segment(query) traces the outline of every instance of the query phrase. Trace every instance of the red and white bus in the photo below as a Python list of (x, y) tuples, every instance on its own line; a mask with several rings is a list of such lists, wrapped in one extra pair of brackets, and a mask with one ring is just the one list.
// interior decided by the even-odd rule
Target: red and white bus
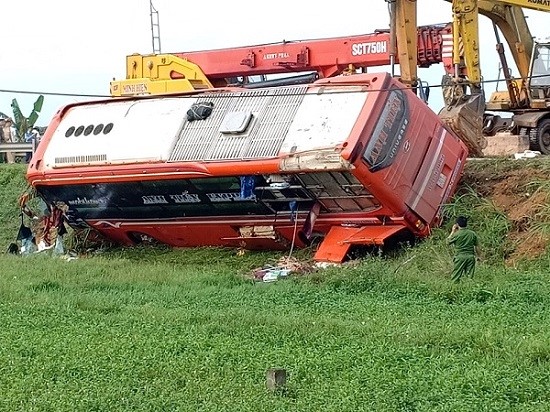
[(321, 241), (314, 258), (319, 261), (342, 262), (352, 245), (382, 245), (390, 238), (405, 234), (423, 238), (441, 221), (441, 208), (455, 192), (467, 155), (467, 148), (452, 131), (446, 128), (435, 113), (410, 90), (384, 72), (327, 78), (308, 84), (249, 89), (227, 88), (160, 96), (137, 96), (71, 104), (61, 109), (52, 120), (29, 165), (27, 179), (48, 204), (62, 204), (68, 206), (67, 219), (71, 225), (87, 225), (113, 241), (126, 245), (152, 240), (177, 247), (218, 246), (284, 250), (293, 247), (305, 247), (314, 239)]

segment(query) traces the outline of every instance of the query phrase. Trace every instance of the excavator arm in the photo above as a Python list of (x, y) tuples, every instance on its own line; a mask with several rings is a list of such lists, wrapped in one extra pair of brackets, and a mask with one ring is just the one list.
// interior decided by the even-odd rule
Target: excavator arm
[[(508, 69), (508, 64), (504, 55), (504, 46), (500, 42), (499, 29), (509, 47), (521, 78), (525, 79), (529, 76), (530, 60), (534, 45), (533, 39), (522, 8), (516, 5), (527, 1), (513, 1), (475, 0), (461, 1), (445, 0), (453, 3), (454, 17), (453, 21), (455, 34), (453, 56), (455, 64), (455, 80), (444, 81), (451, 86), (447, 90), (456, 91), (457, 78), (466, 79), (475, 88), (481, 83), (481, 74), (479, 61), (478, 32), (478, 20), (474, 13), (483, 15), (490, 19), (493, 24), (497, 41), (497, 49), (506, 80), (508, 91), (493, 93), (485, 108), (491, 110), (501, 110), (527, 106), (528, 96), (524, 81), (511, 79)], [(470, 18), (464, 19), (462, 15), (466, 8), (471, 11)], [(450, 106), (457, 103), (446, 97), (446, 104)], [(466, 20), (468, 26), (461, 27)], [(480, 111), (485, 109), (479, 106)], [(479, 93), (474, 90), (472, 94)]]
[(399, 57), (400, 75), (400, 81), (410, 87), (414, 87), (418, 84), (417, 69), (418, 64), (417, 55), (418, 42), (416, 34), (417, 28), (417, 15), (416, 0), (385, 0), (389, 3), (391, 20), (391, 30), (395, 32), (396, 39), (397, 53)]
[[(497, 26), (503, 35), (508, 45), (521, 77), (527, 77), (529, 74), (529, 68), (530, 60), (534, 45), (533, 37), (529, 28), (526, 17), (523, 11), (523, 8), (547, 12), (550, 12), (550, 1), (540, 0), (468, 0), (464, 1), (450, 0), (444, 0), (453, 4), (453, 12), (456, 7), (464, 9), (467, 3), (477, 3), (477, 7), (478, 13), (483, 15), (491, 20), (493, 24)], [(477, 22), (475, 28), (471, 26), (469, 31), (471, 37), (478, 37)], [(464, 53), (469, 53), (467, 46), (472, 44), (464, 44), (465, 48)], [(469, 74), (470, 79), (473, 74)]]
[[(480, 13), (489, 18), (495, 27), (495, 31), (498, 41), (497, 46), (507, 86), (508, 91), (494, 91), (487, 102), (486, 110), (503, 111), (528, 110), (532, 104), (529, 87), (531, 72), (531, 60), (536, 52), (537, 45), (534, 41), (523, 10), (525, 8), (541, 11), (550, 12), (550, 2), (539, 1), (513, 0), (500, 1), (479, 0), (479, 7)], [(513, 78), (509, 73), (503, 46), (500, 42), (497, 27), (502, 33), (509, 48), (519, 73), (519, 77)]]
[[(482, 132), (485, 101), (482, 87), (479, 52), (478, 17), (478, 0), (452, 0), (453, 20), (452, 41), (453, 49), (453, 57), (452, 68), (443, 79), (444, 96), (446, 107), (441, 110), (439, 115), (443, 122), (456, 133), (467, 146), (471, 156), (483, 156), (483, 150), (487, 144)], [(390, 5), (391, 27), (395, 27), (395, 35), (399, 52), (399, 63), (401, 74), (401, 82), (415, 87), (417, 81), (416, 70), (416, 65), (413, 58), (415, 46), (410, 34), (416, 25), (417, 5), (417, 0), (386, 0)]]
[(514, 6), (535, 10), (541, 11), (550, 12), (550, 1), (546, 0), (498, 0), (498, 2)]
[[(514, 3), (526, 3), (526, 1), (500, 1), (478, 0), (479, 12), (491, 20), (500, 30), (509, 46), (513, 57), (521, 77), (527, 77), (529, 72), (529, 64), (533, 48), (533, 37), (531, 33), (524, 13), (521, 7), (513, 6)], [(550, 5), (547, 10), (550, 11)]]
[(461, 73), (461, 65), (465, 65), (465, 71), (472, 94), (479, 94), (482, 92), (479, 50), (478, 7), (477, 0), (452, 0), (453, 24), (453, 63), (455, 66), (455, 77)]

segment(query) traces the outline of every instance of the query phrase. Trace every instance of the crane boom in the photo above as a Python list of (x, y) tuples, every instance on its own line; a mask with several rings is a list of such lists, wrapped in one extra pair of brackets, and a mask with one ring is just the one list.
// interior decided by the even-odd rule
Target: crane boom
[[(291, 41), (251, 46), (156, 55), (146, 55), (134, 54), (126, 57), (126, 79), (111, 82), (111, 95), (116, 96), (143, 94), (157, 94), (226, 86), (231, 83), (231, 78), (275, 74), (285, 74), (301, 72), (317, 72), (320, 78), (326, 78), (358, 71), (365, 71), (369, 68), (388, 65), (392, 62), (389, 30), (379, 30), (374, 33), (368, 34), (307, 40)], [(415, 82), (416, 74), (416, 66), (427, 67), (433, 64), (443, 63), (447, 71), (452, 70), (452, 60), (443, 53), (445, 43), (451, 44), (451, 24), (423, 26), (416, 28), (416, 23), (411, 20), (407, 24), (407, 35), (399, 48), (396, 60), (405, 59), (410, 62), (407, 67), (415, 66), (407, 73), (402, 73), (402, 79), (411, 84)]]

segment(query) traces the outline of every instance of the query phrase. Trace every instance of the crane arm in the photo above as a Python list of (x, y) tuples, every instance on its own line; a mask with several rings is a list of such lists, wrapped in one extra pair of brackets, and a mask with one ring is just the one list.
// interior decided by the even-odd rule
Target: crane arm
[[(236, 76), (246, 76), (287, 73), (305, 71), (317, 71), (322, 78), (331, 77), (343, 73), (350, 67), (358, 69), (387, 65), (391, 63), (391, 33), (387, 30), (378, 30), (374, 33), (330, 38), (290, 41), (259, 45), (211, 50), (174, 53), (175, 56), (188, 60), (198, 65), (212, 81)], [(447, 64), (443, 56), (443, 37), (451, 32), (450, 24), (440, 25), (416, 26), (416, 15), (411, 10), (412, 0), (396, 0), (407, 3), (398, 12), (404, 16), (399, 19), (403, 24), (398, 33), (400, 37), (396, 59), (405, 66), (407, 72), (401, 75), (409, 82), (414, 82), (417, 66), (424, 67), (443, 62)]]
[[(366, 70), (371, 67), (390, 65), (392, 61), (390, 40), (391, 36), (388, 30), (380, 30), (374, 33), (351, 36), (280, 42), (260, 45), (168, 54), (152, 55), (134, 54), (126, 57), (126, 79), (111, 82), (111, 95), (116, 96), (139, 94), (150, 94), (169, 93), (213, 87), (222, 87), (232, 84), (229, 80), (239, 77), (306, 72), (316, 72), (320, 78), (324, 78)], [(405, 17), (400, 39), (402, 44), (394, 60), (407, 62), (401, 76), (404, 82), (411, 85), (416, 84), (416, 66), (427, 67), (433, 64), (444, 63), (446, 72), (452, 70), (452, 60), (442, 51), (448, 46), (452, 28), (451, 24), (416, 27), (416, 18)], [(400, 11), (402, 16), (409, 16), (410, 3)]]

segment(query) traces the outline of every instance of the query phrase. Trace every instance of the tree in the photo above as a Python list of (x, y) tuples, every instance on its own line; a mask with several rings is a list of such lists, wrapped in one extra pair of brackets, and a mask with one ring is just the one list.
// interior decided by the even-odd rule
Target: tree
[(24, 140), (24, 136), (26, 131), (34, 126), (38, 118), (43, 105), (44, 97), (43, 95), (40, 95), (34, 104), (33, 109), (29, 116), (27, 117), (24, 116), (21, 111), (18, 103), (16, 99), (13, 99), (11, 105), (13, 111), (14, 119), (14, 125), (16, 129), (17, 138), (18, 142)]

